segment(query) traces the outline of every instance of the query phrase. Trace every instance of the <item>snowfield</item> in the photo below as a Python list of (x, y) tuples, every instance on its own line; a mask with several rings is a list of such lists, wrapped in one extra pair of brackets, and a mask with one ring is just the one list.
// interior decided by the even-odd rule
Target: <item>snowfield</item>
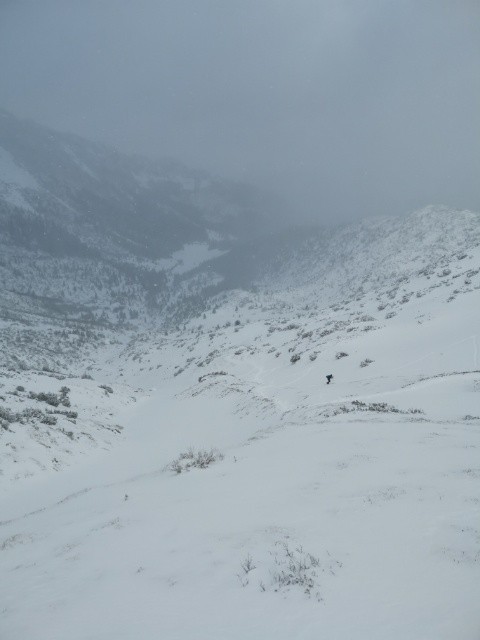
[[(2, 369), (0, 393), (3, 406), (15, 414), (29, 407), (43, 411), (29, 422), (10, 421), (2, 432), (2, 485), (0, 495), (0, 534), (1, 592), (0, 637), (5, 640), (149, 640), (254, 639), (477, 640), (480, 636), (480, 248), (473, 242), (459, 259), (460, 241), (455, 236), (449, 253), (418, 246), (412, 247), (405, 274), (375, 273), (376, 283), (367, 280), (362, 294), (344, 280), (335, 292), (332, 282), (308, 281), (309, 266), (300, 285), (300, 267), (285, 284), (222, 294), (203, 315), (167, 332), (157, 330), (105, 339), (63, 367), (65, 379), (50, 371)], [(56, 426), (40, 422), (53, 406), (28, 394), (43, 392), (65, 398), (64, 385), (71, 405), (55, 409), (78, 412), (76, 420), (59, 413)], [(421, 273), (416, 257), (429, 254), (443, 266)]]

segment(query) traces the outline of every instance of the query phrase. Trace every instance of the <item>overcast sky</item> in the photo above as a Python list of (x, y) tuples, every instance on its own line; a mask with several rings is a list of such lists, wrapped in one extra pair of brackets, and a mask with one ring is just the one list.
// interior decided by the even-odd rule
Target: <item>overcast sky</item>
[(294, 215), (333, 221), (372, 215), (400, 213), (434, 202), (480, 210), (480, 0), (0, 0), (0, 106), (58, 129), (75, 132), (132, 151), (152, 156), (171, 156), (200, 168), (265, 186), (287, 197)]

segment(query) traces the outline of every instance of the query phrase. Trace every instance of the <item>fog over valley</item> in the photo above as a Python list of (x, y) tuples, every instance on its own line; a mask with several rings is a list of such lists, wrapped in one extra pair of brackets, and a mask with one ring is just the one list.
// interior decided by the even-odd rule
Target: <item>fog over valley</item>
[(23, 1), (2, 3), (0, 10), (0, 55), (1, 105), (18, 116), (27, 117), (58, 130), (77, 133), (126, 151), (158, 158), (166, 156), (226, 178), (253, 183), (281, 195), (294, 218), (334, 222), (374, 215), (402, 214), (432, 203), (479, 210), (479, 175), (480, 95), (480, 10), (478, 2), (435, 0), (401, 2), (333, 0), (310, 1), (270, 0), (224, 3), (214, 0), (171, 2), (113, 0)]

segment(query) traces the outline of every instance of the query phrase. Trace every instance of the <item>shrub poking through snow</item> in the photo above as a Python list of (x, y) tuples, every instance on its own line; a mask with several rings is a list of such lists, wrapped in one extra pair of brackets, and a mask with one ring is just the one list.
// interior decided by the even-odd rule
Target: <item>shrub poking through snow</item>
[(293, 354), (290, 359), (290, 362), (293, 364), (300, 360), (300, 355), (298, 354)]
[(314, 596), (317, 600), (321, 600), (320, 594), (318, 590), (318, 575), (321, 571), (320, 566), (320, 561), (317, 557), (305, 552), (301, 546), (293, 549), (289, 547), (287, 542), (276, 542), (277, 550), (275, 553), (275, 561), (278, 568), (272, 573), (273, 590), (277, 591), (294, 587), (299, 588), (308, 596)]
[(37, 393), (33, 392), (29, 392), (29, 399), (35, 399), (41, 402), (45, 402), (51, 406), (57, 407), (61, 402), (61, 398), (57, 394), (50, 392), (41, 392)]
[(270, 562), (254, 562), (250, 553), (241, 564), (241, 570), (237, 575), (242, 587), (246, 587), (251, 584), (257, 584), (261, 592), (272, 591), (281, 593), (285, 596), (290, 590), (299, 590), (308, 597), (314, 597), (318, 602), (322, 601), (320, 590), (320, 579), (324, 576), (335, 576), (338, 570), (342, 567), (342, 563), (332, 557), (327, 550), (321, 558), (305, 551), (303, 547), (286, 537), (287, 539), (276, 541), (273, 548), (270, 552)]
[(335, 357), (336, 357), (337, 360), (346, 357), (348, 357), (348, 353), (341, 351), (339, 352), (337, 352)]
[(68, 395), (70, 393), (70, 389), (66, 386), (62, 386), (60, 390), (60, 404), (61, 404), (66, 407), (70, 407), (71, 405)]
[(46, 411), (33, 407), (26, 408), (19, 412), (12, 412), (10, 409), (0, 406), (0, 427), (6, 430), (9, 430), (9, 424), (16, 423), (23, 424), (32, 423), (36, 420), (38, 420), (43, 424), (51, 426), (56, 425), (58, 419), (55, 414), (59, 414), (64, 415), (68, 418), (77, 418), (78, 416), (77, 412), (57, 410), (52, 410), (46, 409)]
[(360, 363), (360, 367), (365, 367), (374, 362), (374, 361), (368, 358), (366, 358)]
[(103, 384), (98, 386), (100, 387), (99, 388), (103, 389), (105, 394), (106, 395), (113, 394), (113, 388), (107, 385)]
[(193, 468), (205, 469), (206, 468), (217, 461), (221, 460), (225, 457), (221, 452), (214, 448), (207, 450), (201, 450), (195, 451), (192, 447), (189, 450), (181, 454), (174, 461), (167, 465), (166, 470), (170, 470), (177, 474), (188, 471)]
[(68, 397), (70, 390), (68, 387), (64, 386), (60, 388), (60, 393), (58, 394), (51, 392), (41, 392), (37, 393), (30, 391), (29, 396), (30, 399), (34, 399), (41, 402), (44, 402), (51, 406), (58, 407), (60, 404), (67, 407), (70, 407), (70, 401)]
[(12, 412), (11, 410), (5, 407), (0, 406), (0, 426), (5, 429), (8, 429), (8, 424), (18, 421), (20, 418), (20, 414)]
[(256, 568), (250, 553), (241, 564), (242, 573), (236, 574), (243, 588), (249, 584), (249, 579), (248, 574)]
[(366, 403), (358, 400), (354, 400), (348, 404), (341, 404), (321, 411), (321, 415), (328, 417), (333, 417), (339, 415), (358, 412), (390, 413), (404, 415), (424, 415), (424, 411), (417, 408), (401, 409), (395, 406), (382, 402)]
[(356, 411), (370, 411), (384, 413), (416, 414), (424, 414), (423, 410), (414, 408), (410, 408), (406, 410), (400, 409), (392, 405), (388, 405), (386, 402), (381, 402), (365, 403), (359, 400), (355, 400), (351, 402)]

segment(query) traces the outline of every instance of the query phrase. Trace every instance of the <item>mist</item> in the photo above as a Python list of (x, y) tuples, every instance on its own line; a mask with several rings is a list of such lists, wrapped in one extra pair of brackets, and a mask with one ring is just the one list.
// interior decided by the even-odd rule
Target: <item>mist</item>
[(480, 210), (480, 5), (476, 2), (366, 0), (362, 3), (344, 0), (243, 0), (237, 3), (211, 0), (136, 0), (76, 0), (0, 2), (0, 107), (59, 130), (73, 132), (129, 152), (154, 157), (171, 157), (222, 176), (253, 183), (282, 196), (295, 220), (326, 223), (402, 213), (430, 203), (442, 203), (454, 207)]

